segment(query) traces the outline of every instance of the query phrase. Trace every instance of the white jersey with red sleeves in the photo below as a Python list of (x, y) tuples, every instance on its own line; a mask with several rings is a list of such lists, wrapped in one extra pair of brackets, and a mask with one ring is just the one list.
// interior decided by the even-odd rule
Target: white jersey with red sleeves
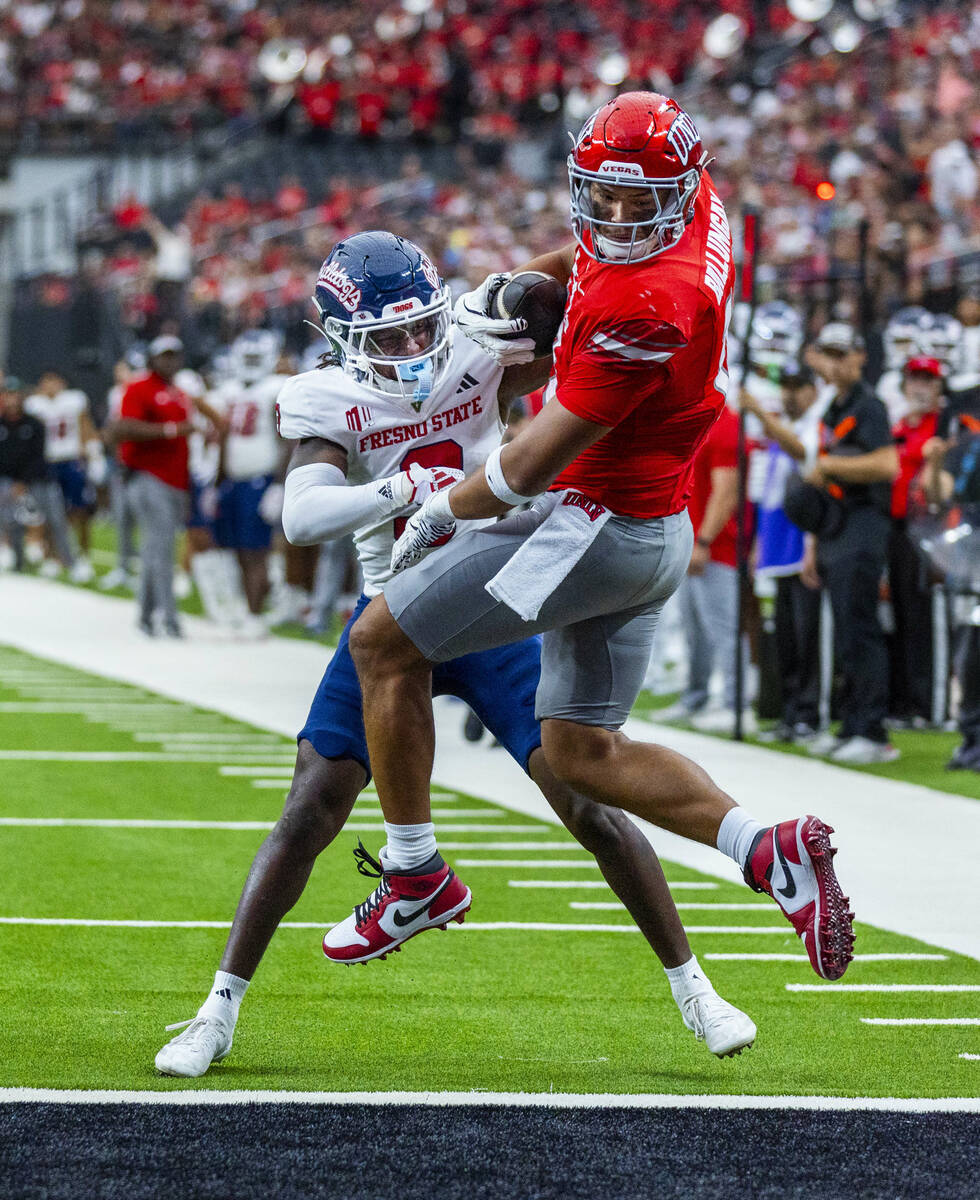
[[(469, 473), (479, 468), (500, 443), (504, 428), (496, 395), (504, 369), (455, 328), (452, 332), (453, 355), (447, 370), (417, 413), (410, 401), (398, 396), (383, 396), (360, 386), (336, 367), (312, 370), (290, 379), (279, 394), (279, 434), (284, 438), (322, 438), (346, 450), (348, 484), (359, 485), (387, 478), (415, 464), (454, 468)], [(391, 576), (390, 560), (393, 543), (404, 527), (406, 517), (397, 517), (356, 531), (355, 541), (364, 574), (366, 594), (376, 595)]]
[(48, 462), (60, 462), (77, 460), (83, 455), (81, 423), (82, 415), (88, 411), (88, 400), (84, 392), (78, 389), (66, 388), (53, 397), (40, 393), (29, 396), (24, 404), (25, 411), (45, 424), (45, 457)]
[(276, 404), (279, 394), (289, 377), (277, 374), (250, 384), (231, 379), (224, 381), (209, 393), (209, 401), (228, 418), (228, 429), (224, 444), (224, 475), (231, 480), (245, 480), (276, 473), (281, 455), (281, 447), (276, 428)]
[(555, 351), (555, 371), (548, 390), (564, 408), (587, 420), (610, 427), (610, 432), (583, 453), (558, 477), (553, 488), (577, 488), (616, 513), (646, 519), (683, 511), (690, 494), (692, 461), (725, 403), (728, 386), (726, 334), (732, 303), (734, 276), (730, 230), (722, 203), (706, 173), (696, 201), (694, 218), (677, 245), (648, 260), (635, 264), (598, 263), (580, 247), (576, 253), (565, 316)]

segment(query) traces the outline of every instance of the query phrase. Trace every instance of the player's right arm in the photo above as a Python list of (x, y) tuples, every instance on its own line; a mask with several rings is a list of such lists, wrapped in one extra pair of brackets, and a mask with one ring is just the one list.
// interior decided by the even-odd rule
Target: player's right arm
[[(298, 440), (289, 462), (284, 487), (282, 523), (286, 539), (295, 545), (313, 545), (337, 538), (417, 508), (427, 497), (462, 478), (463, 472), (449, 468), (412, 466), (391, 476), (359, 485), (347, 485), (348, 449), (340, 443), (351, 436), (329, 413), (337, 408), (330, 394), (301, 375), (290, 380), (281, 390), (276, 407), (278, 432), (282, 438)], [(339, 409), (342, 423), (344, 408)]]

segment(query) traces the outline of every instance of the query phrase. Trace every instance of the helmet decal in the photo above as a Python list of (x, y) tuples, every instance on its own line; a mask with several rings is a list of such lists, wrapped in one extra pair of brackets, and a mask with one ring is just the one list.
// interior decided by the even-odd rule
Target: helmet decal
[(357, 311), (361, 301), (361, 291), (350, 278), (346, 270), (337, 263), (333, 263), (328, 260), (322, 266), (317, 282), (334, 295), (347, 311), (353, 314)]
[(672, 147), (684, 166), (687, 166), (688, 160), (692, 152), (700, 142), (700, 135), (692, 119), (687, 113), (682, 111), (678, 115), (669, 128), (666, 139), (668, 144)]

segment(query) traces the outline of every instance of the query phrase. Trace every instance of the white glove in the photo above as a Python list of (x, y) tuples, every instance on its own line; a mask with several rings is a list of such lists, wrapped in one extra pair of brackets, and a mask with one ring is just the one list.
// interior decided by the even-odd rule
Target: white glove
[(464, 471), (445, 467), (425, 467), (419, 464), (411, 464), (408, 469), (382, 482), (378, 493), (379, 505), (386, 515), (397, 512), (407, 507), (420, 505), (432, 495), (441, 490), (452, 486), (464, 478)]
[(528, 326), (524, 318), (510, 319), (494, 319), (489, 316), (489, 299), (492, 292), (506, 284), (512, 278), (508, 272), (489, 275), (478, 288), (459, 297), (454, 307), (454, 316), (456, 324), (465, 335), (475, 342), (504, 367), (532, 362), (534, 358), (534, 340), (529, 338), (508, 338), (500, 335), (521, 333)]
[(396, 573), (418, 563), (434, 549), (448, 541), (456, 531), (456, 521), (449, 508), (448, 493), (431, 495), (412, 517), (408, 519), (404, 532), (395, 542), (392, 550), (391, 569)]
[(92, 441), (86, 445), (85, 452), (87, 461), (85, 473), (87, 481), (94, 487), (100, 487), (104, 485), (108, 477), (108, 465), (101, 443)]
[(284, 484), (273, 482), (266, 487), (259, 501), (258, 512), (260, 517), (265, 524), (276, 528), (281, 522), (284, 503)]

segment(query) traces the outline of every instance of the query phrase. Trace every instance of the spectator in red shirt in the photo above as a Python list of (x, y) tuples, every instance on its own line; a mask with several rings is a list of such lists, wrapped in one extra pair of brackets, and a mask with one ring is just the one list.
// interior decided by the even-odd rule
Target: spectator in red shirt
[(149, 370), (131, 382), (122, 397), (119, 416), (110, 429), (118, 445), (118, 455), (128, 475), (127, 496), (141, 528), (141, 562), (138, 628), (148, 636), (156, 636), (158, 613), (167, 636), (182, 637), (173, 588), (174, 556), (177, 533), (184, 520), (189, 486), (187, 437), (191, 430), (192, 400), (173, 382), (182, 364), (183, 346), (177, 337), (161, 336), (149, 344)]
[[(688, 511), (696, 537), (687, 576), (678, 592), (689, 653), (687, 685), (672, 716), (691, 719), (697, 725), (707, 728), (731, 729), (734, 719), (735, 658), (737, 637), (737, 604), (736, 531), (738, 418), (732, 410), (725, 407), (695, 458)], [(722, 709), (708, 711), (710, 678), (717, 665), (725, 678)]]
[(924, 464), (924, 447), (937, 433), (943, 387), (942, 366), (935, 358), (915, 357), (905, 365), (902, 388), (909, 411), (891, 430), (899, 453), (899, 474), (893, 485), (891, 505), (892, 527), (889, 542), (888, 574), (895, 628), (889, 640), (890, 660), (889, 710), (892, 718), (910, 725), (939, 722), (945, 718), (945, 669), (938, 688), (933, 677), (936, 654), (936, 631), (945, 640), (946, 618), (934, 621), (934, 594), (926, 559), (909, 533), (908, 522), (923, 506), (921, 478)]

